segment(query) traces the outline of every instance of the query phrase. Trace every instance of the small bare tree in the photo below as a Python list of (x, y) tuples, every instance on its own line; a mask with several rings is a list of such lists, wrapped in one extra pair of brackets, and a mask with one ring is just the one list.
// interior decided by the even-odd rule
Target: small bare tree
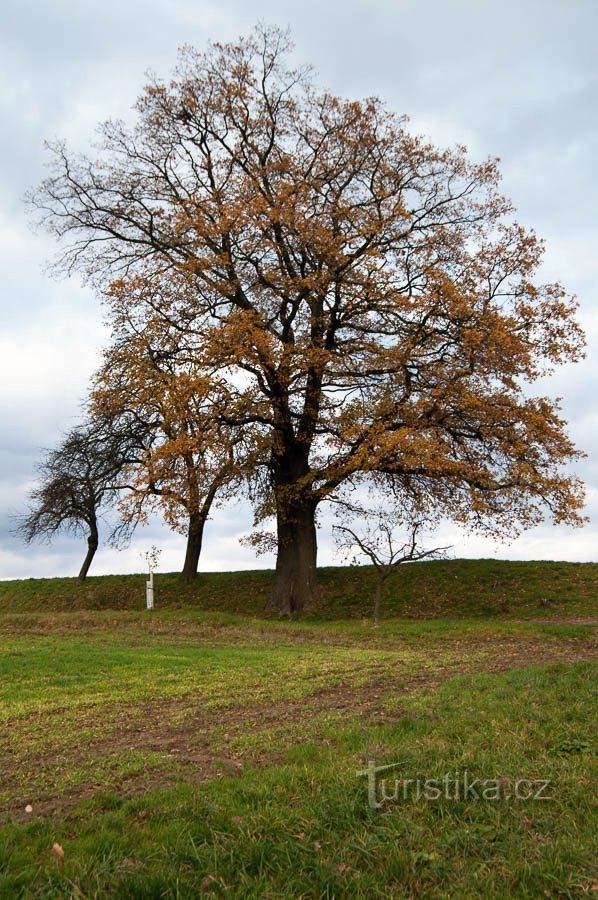
[(373, 565), (377, 575), (374, 604), (374, 625), (379, 626), (381, 602), (385, 584), (401, 564), (426, 559), (437, 559), (446, 557), (449, 546), (429, 548), (423, 547), (420, 543), (423, 531), (431, 525), (428, 519), (420, 513), (412, 511), (407, 513), (383, 499), (368, 508), (346, 504), (341, 505), (342, 515), (358, 518), (361, 523), (351, 527), (345, 523), (333, 526), (338, 548), (356, 563), (365, 556)]
[[(29, 512), (17, 518), (16, 531), (27, 543), (40, 539), (50, 542), (57, 533), (63, 531), (87, 536), (87, 552), (78, 576), (80, 581), (84, 581), (99, 544), (99, 521), (103, 511), (115, 500), (119, 489), (118, 478), (124, 464), (132, 436), (114, 427), (114, 423), (90, 420), (68, 432), (57, 448), (46, 451), (37, 468), (40, 483), (29, 493)], [(115, 546), (127, 539), (134, 525), (119, 520), (111, 530), (108, 542)]]

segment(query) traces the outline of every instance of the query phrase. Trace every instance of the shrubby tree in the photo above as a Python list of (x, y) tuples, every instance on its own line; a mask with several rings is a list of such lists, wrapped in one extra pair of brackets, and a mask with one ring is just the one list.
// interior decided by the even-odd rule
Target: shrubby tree
[[(67, 433), (57, 448), (46, 451), (38, 467), (38, 486), (31, 491), (29, 498), (29, 512), (17, 520), (17, 531), (27, 543), (37, 539), (50, 541), (58, 533), (63, 531), (86, 536), (88, 549), (78, 576), (80, 581), (84, 581), (99, 545), (99, 522), (105, 512), (113, 508), (119, 489), (119, 478), (130, 450), (132, 438), (130, 431), (116, 428), (113, 422), (97, 419), (86, 422)], [(116, 521), (109, 534), (108, 542), (116, 546), (127, 539), (135, 522)]]
[(120, 292), (136, 315), (159, 321), (196, 356), (208, 378), (228, 384), (228, 403), (218, 418), (224, 426), (251, 431), (254, 452), (247, 457), (247, 476), (259, 469), (267, 495), (263, 513), (276, 515), (278, 551), (273, 596), (283, 614), (304, 608), (316, 586), (316, 510), (342, 487), (369, 473), (383, 473), (417, 489), (453, 519), (508, 536), (539, 521), (547, 510), (555, 522), (581, 523), (582, 486), (563, 466), (578, 458), (553, 399), (532, 396), (529, 385), (559, 364), (579, 359), (584, 345), (572, 301), (560, 285), (535, 281), (543, 244), (514, 220), (512, 206), (500, 193), (496, 161), (470, 162), (463, 147), (442, 150), (409, 133), (405, 119), (390, 112), (379, 99), (344, 100), (316, 87), (309, 70), (289, 66), (289, 37), (278, 29), (263, 28), (234, 44), (213, 45), (204, 53), (185, 47), (171, 82), (152, 79), (139, 97), (134, 127), (110, 120), (102, 126), (94, 157), (75, 154), (59, 143), (51, 147), (54, 171), (31, 197), (43, 223), (63, 242), (58, 268), (82, 272), (103, 293)]
[(338, 524), (333, 525), (338, 549), (354, 564), (363, 558), (371, 563), (376, 573), (376, 583), (373, 607), (374, 625), (379, 626), (381, 603), (385, 585), (402, 564), (430, 559), (441, 559), (446, 557), (449, 546), (430, 547), (424, 536), (434, 527), (430, 511), (422, 508), (421, 497), (418, 502), (413, 496), (398, 497), (392, 483), (383, 480), (378, 489), (370, 487), (363, 502), (349, 501), (346, 497), (337, 504)]

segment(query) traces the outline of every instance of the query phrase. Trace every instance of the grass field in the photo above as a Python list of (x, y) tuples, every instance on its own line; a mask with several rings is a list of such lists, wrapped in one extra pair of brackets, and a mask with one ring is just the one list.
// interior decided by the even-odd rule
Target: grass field
[[(0, 897), (360, 897), (584, 897), (598, 887), (595, 859), (595, 636), (593, 600), (597, 566), (455, 562), (414, 567), (388, 594), (383, 625), (375, 630), (367, 618), (372, 572), (322, 571), (323, 595), (318, 607), (297, 621), (280, 621), (262, 611), (270, 574), (254, 573), (203, 576), (197, 586), (178, 588), (174, 576), (160, 576), (156, 586), (157, 610), (143, 610), (143, 576), (95, 578), (82, 588), (67, 579), (0, 583), (0, 816)], [(376, 787), (377, 809), (368, 804), (368, 778), (357, 775), (369, 764), (396, 765)], [(478, 783), (463, 799), (463, 779)]]

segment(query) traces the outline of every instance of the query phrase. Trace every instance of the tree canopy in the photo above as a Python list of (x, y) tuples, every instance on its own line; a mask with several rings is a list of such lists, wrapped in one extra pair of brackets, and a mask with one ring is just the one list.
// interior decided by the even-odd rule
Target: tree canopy
[(126, 521), (146, 521), (150, 509), (160, 510), (168, 526), (187, 535), (187, 548), (181, 576), (187, 582), (197, 577), (204, 527), (216, 498), (223, 499), (238, 487), (240, 467), (237, 461), (242, 437), (240, 431), (223, 426), (220, 415), (227, 405), (226, 385), (218, 385), (208, 377), (194, 356), (181, 353), (177, 344), (167, 343), (162, 328), (158, 338), (148, 321), (139, 331), (119, 298), (112, 298), (113, 341), (104, 354), (104, 362), (96, 376), (91, 398), (93, 411), (121, 423), (128, 422), (143, 438), (121, 472), (120, 513)]
[(316, 87), (310, 70), (289, 65), (289, 36), (275, 28), (261, 28), (235, 44), (211, 45), (205, 53), (186, 47), (170, 83), (154, 78), (140, 95), (134, 128), (112, 120), (102, 125), (94, 157), (74, 154), (61, 144), (53, 145), (54, 172), (31, 197), (43, 223), (63, 241), (59, 268), (83, 272), (105, 297), (121, 297), (131, 316), (150, 325), (165, 351), (194, 361), (217, 391), (225, 383), (228, 403), (218, 414), (220, 425), (249, 434), (252, 450), (245, 458), (246, 477), (261, 476), (260, 514), (276, 515), (278, 550), (274, 598), (285, 614), (303, 608), (316, 591), (316, 509), (345, 483), (359, 483), (373, 473), (386, 474), (448, 516), (495, 533), (512, 534), (537, 522), (547, 509), (556, 522), (580, 524), (581, 485), (564, 467), (579, 455), (567, 435), (555, 400), (532, 396), (528, 385), (557, 365), (580, 358), (584, 339), (575, 319), (575, 304), (559, 284), (540, 284), (534, 278), (542, 257), (542, 241), (515, 221), (511, 204), (500, 194), (497, 161), (470, 162), (464, 148), (440, 149), (407, 131), (407, 123), (377, 99), (344, 100)]

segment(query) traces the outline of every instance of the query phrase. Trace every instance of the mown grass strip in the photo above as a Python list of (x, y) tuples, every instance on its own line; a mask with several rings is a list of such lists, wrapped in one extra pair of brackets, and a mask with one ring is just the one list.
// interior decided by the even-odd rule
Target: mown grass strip
[[(482, 617), (555, 619), (597, 614), (595, 600), (598, 589), (598, 563), (532, 562), (493, 560), (448, 560), (424, 562), (402, 566), (388, 584), (382, 610), (382, 617), (435, 618), (440, 617), (461, 618)], [(145, 574), (91, 577), (82, 585), (75, 578), (31, 579), (0, 582), (0, 612), (66, 611), (77, 609), (142, 609), (145, 604)], [(158, 608), (194, 608), (273, 619), (277, 613), (265, 609), (274, 573), (264, 570), (245, 572), (202, 573), (196, 583), (185, 586), (175, 574), (157, 574), (156, 579), (156, 603)], [(316, 607), (303, 615), (306, 620), (330, 622), (340, 618), (371, 618), (375, 579), (372, 567), (326, 567), (319, 570), (321, 597)]]

